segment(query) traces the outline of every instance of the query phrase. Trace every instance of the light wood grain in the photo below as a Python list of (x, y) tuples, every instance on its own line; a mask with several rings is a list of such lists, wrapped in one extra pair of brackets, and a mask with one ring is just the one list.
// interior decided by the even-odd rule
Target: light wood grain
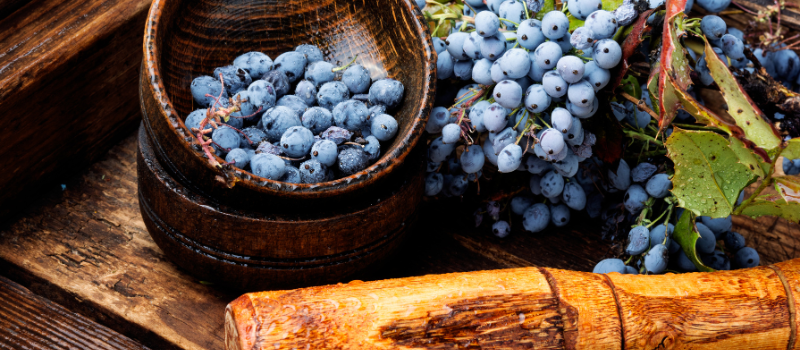
[(561, 348), (570, 349), (791, 349), (796, 347), (795, 298), (786, 292), (797, 287), (800, 261), (795, 260), (775, 267), (761, 267), (727, 272), (653, 275), (601, 275), (544, 268), (525, 268), (440, 275), (316, 287), (287, 291), (249, 293), (229, 304), (226, 310), (227, 350), (368, 348), (373, 349), (454, 349), (458, 348), (493, 349)]

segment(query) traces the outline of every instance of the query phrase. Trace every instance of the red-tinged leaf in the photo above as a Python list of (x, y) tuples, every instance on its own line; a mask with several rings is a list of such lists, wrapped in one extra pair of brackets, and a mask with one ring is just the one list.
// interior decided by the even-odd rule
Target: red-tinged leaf
[(775, 179), (776, 181), (776, 190), (782, 197), (787, 203), (800, 203), (800, 176), (783, 176)]
[(664, 31), (662, 39), (662, 53), (659, 72), (659, 110), (659, 128), (662, 133), (676, 116), (680, 107), (680, 102), (675, 90), (686, 91), (692, 82), (690, 74), (692, 70), (687, 61), (683, 46), (680, 41), (681, 36), (685, 36), (685, 32), (682, 28), (685, 16), (681, 10), (671, 14), (670, 9), (675, 10), (674, 4), (668, 4), (668, 12), (664, 24)]
[(614, 163), (622, 157), (625, 140), (625, 136), (621, 124), (613, 117), (609, 111), (597, 115), (594, 117), (582, 120), (583, 125), (585, 130), (589, 131), (596, 136), (596, 144), (592, 146), (592, 150), (600, 160), (608, 164)]
[(643, 41), (645, 36), (652, 31), (652, 27), (647, 25), (647, 18), (652, 14), (654, 10), (649, 10), (640, 14), (636, 22), (634, 23), (631, 31), (625, 39), (621, 46), (622, 50), (622, 58), (621, 63), (612, 74), (611, 85), (612, 91), (620, 85), (630, 66), (629, 67), (628, 59), (636, 53), (638, 48)]

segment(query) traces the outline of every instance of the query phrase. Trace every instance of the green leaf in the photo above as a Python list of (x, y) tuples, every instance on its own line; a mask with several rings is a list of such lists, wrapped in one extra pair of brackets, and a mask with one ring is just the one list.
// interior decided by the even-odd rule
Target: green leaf
[(729, 138), (731, 145), (731, 149), (738, 157), (740, 162), (749, 168), (757, 177), (762, 178), (765, 176), (764, 170), (762, 168), (762, 163), (766, 162), (763, 162), (761, 157), (757, 157), (752, 151), (745, 146), (743, 142), (738, 139), (734, 138)]
[(768, 216), (772, 216), (781, 217), (792, 222), (796, 222), (800, 221), (800, 203), (788, 202), (782, 198), (775, 196), (771, 197), (763, 198), (758, 198), (754, 200), (742, 210), (741, 214), (753, 217)]
[(764, 114), (743, 90), (728, 68), (714, 52), (710, 44), (706, 41), (705, 52), (705, 58), (712, 77), (718, 85), (727, 104), (729, 113), (739, 127), (743, 129), (746, 138), (752, 141), (759, 147), (765, 150), (768, 154), (773, 155), (779, 148), (781, 144), (781, 139), (773, 127), (767, 120)]
[(675, 227), (672, 238), (679, 244), (687, 257), (692, 261), (699, 271), (706, 272), (712, 272), (716, 270), (704, 265), (697, 255), (696, 246), (696, 242), (700, 236), (695, 227), (695, 217), (690, 211), (686, 211), (679, 219)]
[(642, 92), (641, 87), (635, 77), (631, 75), (627, 75), (621, 82), (622, 90), (637, 99), (642, 99)]
[(547, 12), (553, 11), (555, 8), (555, 1), (553, 0), (545, 0), (541, 11), (536, 14), (535, 18), (539, 20), (541, 20)]
[[(623, 4), (623, 0), (606, 0), (602, 2), (602, 9), (607, 11), (612, 12)], [(576, 29), (584, 25), (584, 21), (576, 18), (568, 11), (567, 16), (570, 24), (569, 29), (570, 34)]]
[(675, 174), (673, 178), (673, 193), (677, 198), (679, 206), (691, 211), (696, 215), (709, 216), (715, 218), (726, 217), (732, 213), (736, 201), (741, 190), (752, 182), (757, 177), (751, 169), (740, 160), (738, 153), (731, 149), (737, 146), (721, 135), (710, 131), (687, 131), (675, 127), (673, 133), (666, 141), (668, 156), (675, 164)]
[(782, 151), (781, 155), (789, 159), (795, 159), (800, 158), (800, 138), (795, 138), (788, 141), (786, 148)]

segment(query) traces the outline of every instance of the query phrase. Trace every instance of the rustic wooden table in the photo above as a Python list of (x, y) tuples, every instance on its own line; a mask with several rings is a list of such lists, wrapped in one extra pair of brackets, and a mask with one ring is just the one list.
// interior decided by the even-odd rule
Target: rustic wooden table
[[(0, 231), (0, 273), (23, 285), (32, 291), (148, 346), (160, 349), (222, 349), (223, 313), (226, 304), (242, 293), (207, 284), (182, 272), (169, 262), (147, 233), (138, 210), (135, 159), (136, 139), (131, 135), (112, 149), (105, 157), (77, 177), (65, 179), (66, 191), (56, 188), (18, 219), (8, 223)], [(590, 270), (598, 258), (609, 252), (609, 244), (600, 240), (598, 234), (589, 227), (583, 230), (553, 230), (538, 234), (526, 233), (517, 222), (510, 236), (505, 239), (494, 238), (486, 228), (475, 229), (468, 220), (454, 220), (462, 209), (455, 205), (425, 203), (421, 209), (423, 214), (402, 248), (379, 271), (364, 279), (380, 279), (440, 273), (528, 266), (546, 266), (585, 271)], [(762, 255), (762, 265), (800, 257), (800, 227), (779, 219), (765, 218), (758, 220), (735, 218), (735, 226)]]

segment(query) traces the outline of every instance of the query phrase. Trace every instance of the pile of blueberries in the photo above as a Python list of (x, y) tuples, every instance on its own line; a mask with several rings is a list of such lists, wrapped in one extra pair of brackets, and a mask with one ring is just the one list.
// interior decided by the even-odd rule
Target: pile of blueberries
[[(321, 49), (312, 45), (300, 45), (295, 50), (281, 54), (274, 61), (262, 52), (248, 52), (236, 58), (231, 65), (214, 69), (213, 76), (196, 77), (191, 84), (191, 92), (195, 102), (201, 107), (188, 115), (184, 124), (196, 134), (211, 108), (211, 113), (238, 104), (240, 110), (230, 114), (230, 118), (210, 134), (216, 155), (224, 158), (226, 162), (263, 178), (291, 183), (319, 183), (351, 175), (363, 170), (379, 159), (382, 150), (398, 133), (398, 122), (389, 113), (400, 108), (404, 94), (404, 86), (399, 81), (387, 78), (372, 82), (368, 70), (358, 63), (338, 68), (324, 60)], [(206, 124), (205, 128), (211, 129), (212, 125)]]
[[(643, 255), (643, 259), (637, 261), (638, 268), (624, 263), (621, 259), (611, 258), (600, 261), (595, 267), (593, 273), (608, 273), (613, 272), (633, 274), (645, 271), (649, 273), (661, 273), (669, 269), (684, 272), (697, 272), (697, 268), (680, 247), (672, 238), (674, 224), (665, 225), (661, 224), (649, 229), (645, 226), (637, 226), (630, 230), (628, 236), (628, 244), (625, 249), (626, 254), (633, 256)], [(759, 265), (760, 259), (756, 250), (745, 246), (745, 237), (739, 233), (732, 231), (732, 217), (714, 219), (702, 216), (697, 218), (695, 228), (700, 237), (697, 241), (695, 248), (698, 255), (703, 264), (716, 270), (727, 270), (754, 267)]]
[[(594, 188), (590, 177), (581, 177), (579, 163), (596, 161), (591, 152), (597, 137), (583, 129), (582, 120), (592, 117), (601, 105), (596, 94), (609, 83), (612, 69), (622, 60), (621, 46), (612, 38), (621, 27), (633, 22), (637, 14), (632, 4), (619, 11), (604, 11), (600, 0), (569, 0), (568, 10), (571, 15), (586, 22), (570, 34), (570, 22), (564, 11), (549, 11), (536, 20), (535, 15), (542, 10), (542, 1), (495, 1), (465, 0), (464, 14), (474, 19), (455, 23), (447, 39), (432, 38), (438, 55), (437, 69), (438, 79), (454, 79), (470, 83), (457, 92), (456, 105), (435, 107), (429, 118), (427, 133), (438, 136), (429, 144), (425, 194), (429, 196), (459, 197), (465, 194), (471, 183), (477, 182), (486, 166), (496, 167), (501, 174), (517, 171), (530, 173), (530, 194), (520, 195), (511, 202), (513, 213), (523, 216), (523, 227), (530, 232), (540, 232), (551, 224), (561, 228), (569, 223), (571, 210), (583, 211)], [(484, 210), (494, 219), (493, 232), (502, 238), (510, 232), (510, 224), (488, 209)], [(544, 203), (535, 197), (547, 198)]]

